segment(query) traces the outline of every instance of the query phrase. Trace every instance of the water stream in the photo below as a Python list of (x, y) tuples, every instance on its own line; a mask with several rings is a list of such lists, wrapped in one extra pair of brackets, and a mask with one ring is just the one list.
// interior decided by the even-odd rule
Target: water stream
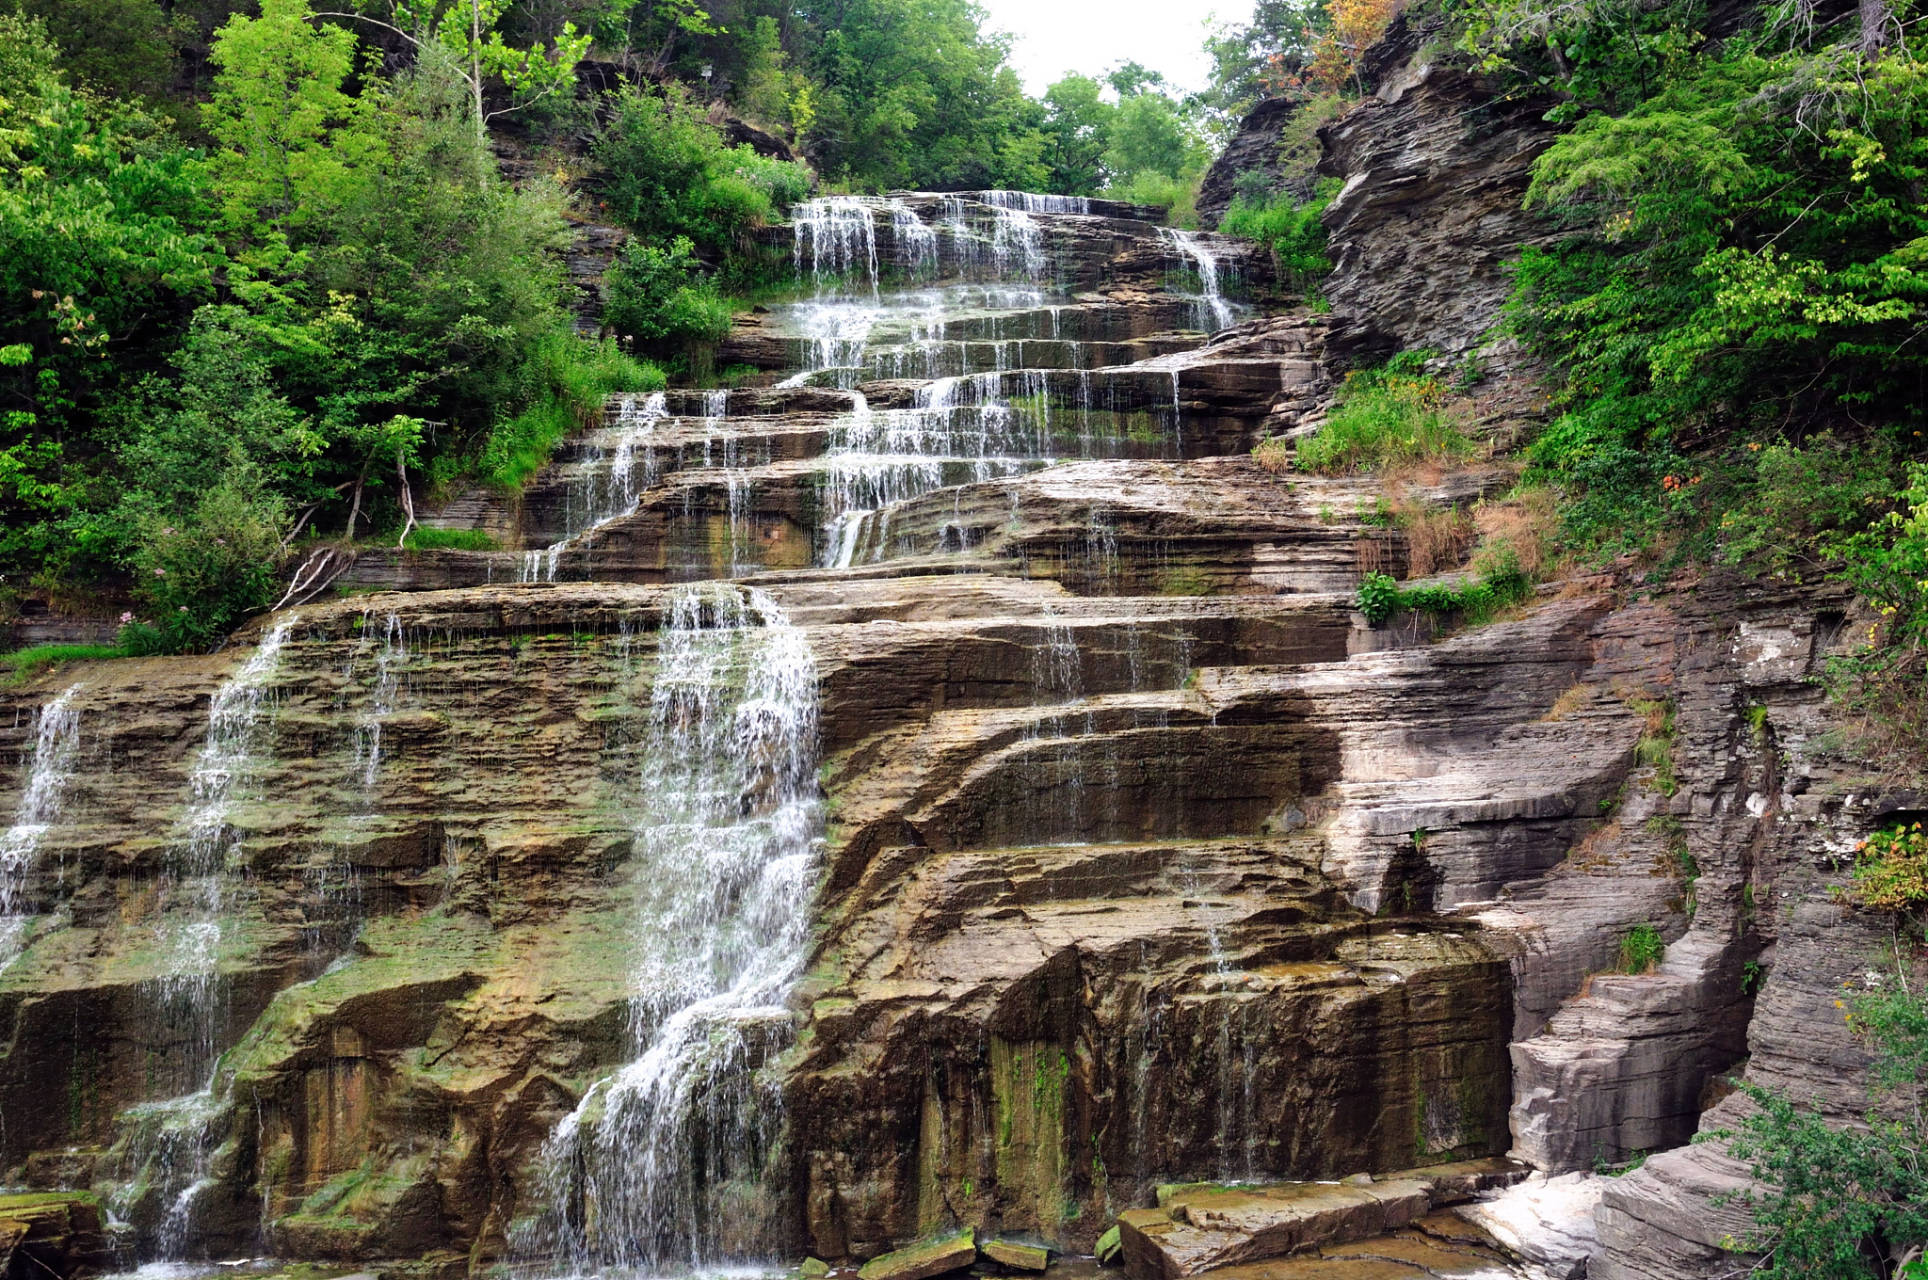
[(59, 816), (78, 753), (80, 715), (72, 701), (82, 686), (75, 683), (38, 711), (31, 761), (12, 825), (0, 836), (0, 971), (4, 971), (19, 955), (34, 920), (23, 908), (22, 896), (35, 869), (40, 847), (50, 827)]
[(779, 1099), (758, 1068), (786, 1045), (795, 1028), (785, 999), (805, 960), (822, 818), (816, 784), (817, 694), (815, 663), (805, 639), (772, 598), (757, 589), (706, 583), (676, 591), (659, 635), (637, 771), (634, 876), (635, 963), (629, 1022), (635, 1058), (594, 1086), (552, 1136), (543, 1156), (540, 1184), (551, 1209), (524, 1247), (581, 1270), (608, 1265), (655, 1268), (774, 1253), (781, 1246), (781, 1209), (762, 1189), (781, 1134)]

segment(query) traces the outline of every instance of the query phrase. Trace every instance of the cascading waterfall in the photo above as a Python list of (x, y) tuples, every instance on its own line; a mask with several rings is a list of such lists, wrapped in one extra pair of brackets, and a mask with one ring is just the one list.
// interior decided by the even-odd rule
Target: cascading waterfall
[(998, 208), (1015, 209), (1034, 214), (1061, 215), (1069, 214), (1089, 215), (1091, 211), (1090, 198), (1080, 196), (1070, 196), (1003, 190), (989, 190), (981, 193), (980, 199), (985, 203)]
[(564, 536), (545, 549), (525, 552), (519, 580), (526, 582), (556, 581), (564, 552), (578, 546), (589, 546), (599, 528), (636, 511), (644, 491), (657, 480), (656, 459), (651, 443), (659, 425), (669, 417), (665, 392), (654, 392), (639, 400), (634, 396), (623, 397), (617, 414), (615, 447), (608, 452), (606, 464), (601, 456), (588, 461), (571, 495)]
[(223, 926), (224, 873), (240, 843), (228, 820), (246, 777), (255, 765), (270, 705), (268, 693), (279, 665), (282, 647), (299, 617), (289, 615), (269, 630), (241, 670), (218, 689), (211, 702), (206, 737), (191, 774), (191, 797), (184, 838), (175, 843), (163, 871), (163, 902), (174, 909), (177, 919), (164, 925), (163, 952), (168, 959), (162, 989), (170, 1005), (182, 1006), (194, 1022), (202, 1057), (211, 1062), (214, 1036), (212, 998)]
[(706, 583), (676, 591), (658, 639), (647, 727), (641, 746), (634, 862), (636, 963), (629, 1017), (635, 1060), (593, 1087), (553, 1134), (544, 1152), (541, 1185), (550, 1209), (523, 1246), (585, 1269), (603, 1265), (654, 1267), (771, 1253), (778, 1245), (775, 1199), (762, 1191), (781, 1134), (778, 1099), (758, 1069), (787, 1043), (794, 1027), (785, 1001), (806, 957), (821, 817), (814, 772), (817, 756), (816, 667), (804, 635), (763, 591)]
[(182, 1259), (189, 1249), (195, 1200), (213, 1181), (210, 1168), (217, 1130), (228, 1104), (215, 1094), (213, 1074), (217, 1034), (216, 979), (224, 931), (225, 881), (241, 840), (228, 821), (247, 779), (256, 767), (273, 707), (269, 696), (286, 639), (300, 619), (292, 614), (271, 627), (243, 667), (217, 690), (211, 702), (206, 737), (191, 773), (191, 798), (184, 837), (174, 843), (162, 873), (162, 902), (177, 918), (162, 924), (160, 940), (166, 967), (160, 983), (164, 1011), (186, 1031), (192, 1056), (189, 1071), (205, 1073), (206, 1083), (193, 1094), (134, 1106), (123, 1113), (119, 1189), (113, 1201), (123, 1216), (133, 1216), (133, 1204), (158, 1198), (161, 1210), (153, 1244), (161, 1259)]
[(0, 837), (0, 971), (4, 971), (19, 955), (33, 918), (21, 910), (21, 897), (34, 870), (42, 840), (59, 814), (78, 754), (80, 716), (72, 701), (82, 686), (76, 682), (38, 711), (30, 765), (12, 825)]
[(793, 225), (793, 258), (797, 273), (803, 276), (807, 260), (809, 273), (819, 292), (857, 274), (873, 295), (878, 290), (879, 274), (876, 228), (872, 205), (857, 196), (835, 196), (810, 199), (794, 206), (790, 212)]
[(1238, 310), (1222, 293), (1219, 261), (1195, 232), (1173, 228), (1160, 228), (1160, 236), (1194, 265), (1201, 282), (1202, 294), (1198, 302), (1200, 328), (1225, 329), (1237, 322)]

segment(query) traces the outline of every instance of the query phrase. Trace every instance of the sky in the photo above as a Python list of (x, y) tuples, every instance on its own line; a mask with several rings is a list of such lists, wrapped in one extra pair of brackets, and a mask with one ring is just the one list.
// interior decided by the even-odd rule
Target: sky
[(1012, 62), (1030, 93), (1038, 94), (1070, 70), (1096, 76), (1118, 63), (1134, 59), (1158, 71), (1185, 89), (1203, 88), (1210, 65), (1202, 49), (1208, 18), (1243, 22), (1251, 16), (1252, 0), (977, 0), (990, 16), (986, 27), (1016, 36)]

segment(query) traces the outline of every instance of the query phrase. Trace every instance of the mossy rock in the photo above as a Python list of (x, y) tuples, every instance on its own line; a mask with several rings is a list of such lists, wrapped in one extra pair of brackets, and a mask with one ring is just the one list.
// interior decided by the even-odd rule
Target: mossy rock
[(859, 1280), (925, 1280), (968, 1268), (977, 1261), (977, 1250), (974, 1229), (967, 1228), (953, 1235), (927, 1241), (877, 1257), (866, 1263), (859, 1271)]

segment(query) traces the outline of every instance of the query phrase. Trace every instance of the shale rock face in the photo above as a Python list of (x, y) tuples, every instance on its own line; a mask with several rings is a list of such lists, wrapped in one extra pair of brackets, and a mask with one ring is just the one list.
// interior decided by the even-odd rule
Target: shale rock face
[(1509, 346), (1490, 341), (1509, 287), (1503, 267), (1547, 233), (1542, 223), (1521, 208), (1531, 162), (1556, 133), (1542, 118), (1551, 103), (1530, 98), (1505, 101), (1475, 75), (1427, 57), (1427, 25), (1402, 14), (1372, 52), (1365, 69), (1375, 89), (1356, 109), (1319, 131), (1324, 148), (1318, 171), (1346, 183), (1324, 213), (1335, 270), (1321, 288), (1335, 312), (1328, 350), (1341, 363), (1379, 360), (1399, 349), (1428, 349), (1450, 358), (1491, 346), (1489, 363), (1495, 371), (1511, 367), (1519, 357)]
[(1301, 199), (1310, 194), (1311, 178), (1294, 178), (1284, 172), (1279, 153), (1282, 132), (1300, 108), (1301, 101), (1290, 96), (1264, 99), (1248, 112), (1238, 129), (1204, 175), (1195, 204), (1202, 224), (1215, 229), (1241, 190), (1282, 191)]

